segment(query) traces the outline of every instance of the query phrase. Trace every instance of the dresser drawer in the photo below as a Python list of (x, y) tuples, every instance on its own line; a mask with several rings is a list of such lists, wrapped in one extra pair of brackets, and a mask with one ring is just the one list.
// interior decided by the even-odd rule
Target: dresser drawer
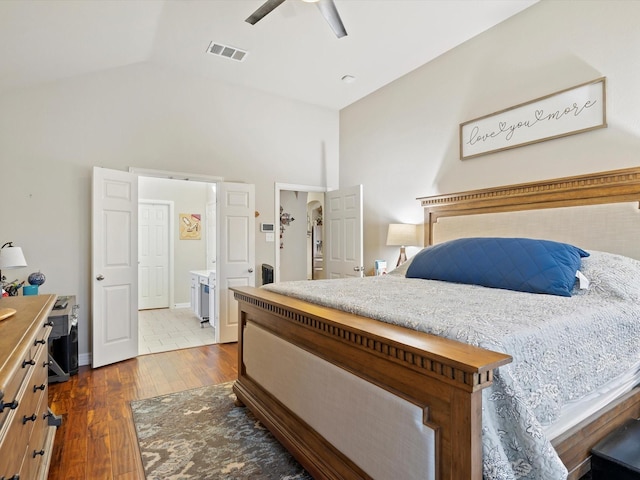
[(50, 325), (43, 324), (42, 328), (37, 332), (36, 337), (32, 341), (30, 345), (27, 361), (34, 360), (38, 354), (40, 347), (47, 347), (49, 335), (52, 329)]
[(33, 445), (33, 449), (41, 450), (48, 425), (48, 367), (44, 361), (47, 357), (47, 350), (43, 349), (39, 354), (37, 358), (38, 362), (32, 378), (30, 390), (26, 392), (25, 396), (34, 396), (33, 401), (35, 406), (34, 411), (38, 418), (33, 423), (33, 431), (31, 435), (31, 442)]
[[(7, 422), (10, 414), (20, 402), (20, 398), (18, 394), (22, 385), (26, 379), (30, 369), (29, 364), (24, 367), (18, 366), (13, 376), (9, 380), (4, 393), (4, 397), (0, 401), (3, 405), (2, 412), (0, 412), (0, 432), (2, 432), (8, 428)], [(2, 475), (0, 474), (0, 479)]]
[(42, 403), (46, 404), (47, 386), (47, 369), (44, 363), (47, 356), (46, 346), (40, 345), (32, 359), (34, 364), (26, 364), (20, 373), (24, 377), (20, 390), (16, 393), (19, 399), (17, 408), (9, 411), (5, 418), (8, 423), (2, 428), (3, 433), (0, 448), (2, 455), (0, 459), (0, 479), (3, 475), (7, 478), (11, 478), (18, 470), (22, 452), (29, 441), (36, 424), (41, 425), (42, 416), (40, 412)]
[(48, 410), (46, 397), (40, 399), (41, 401), (38, 410), (38, 418), (33, 427), (33, 431), (29, 443), (22, 468), (21, 478), (33, 479), (38, 478), (37, 474), (41, 469), (41, 465), (45, 459), (50, 457), (52, 445), (46, 445), (48, 431), (53, 428), (48, 425)]
[(0, 479), (5, 478), (8, 480), (15, 478), (16, 474), (20, 479), (30, 479), (29, 477), (25, 476), (24, 472), (26, 467), (25, 462), (27, 455), (27, 448), (18, 448), (16, 447), (17, 456), (13, 459), (13, 463), (11, 467), (5, 468), (1, 465), (5, 459), (0, 459)]
[[(23, 422), (24, 416), (30, 416), (34, 413), (37, 406), (21, 400), (18, 407), (14, 410), (11, 410), (7, 418), (7, 427), (0, 441), (0, 451), (2, 451), (0, 458), (0, 478), (4, 477), (9, 478), (20, 472), (21, 467), (26, 446), (33, 427), (33, 421)], [(25, 394), (28, 387), (26, 381), (19, 392), (21, 396)], [(31, 396), (31, 401), (36, 397)]]
[(42, 370), (43, 363), (47, 360), (47, 356), (42, 356), (43, 349), (46, 355), (46, 340), (51, 327), (44, 327), (30, 343), (26, 352), (20, 359), (20, 364), (15, 366), (14, 373), (9, 380), (2, 400), (4, 404), (10, 404), (4, 407), (0, 413), (0, 432), (6, 429), (4, 425), (7, 419), (9, 414), (14, 407), (22, 402), (20, 392), (22, 386), (33, 374), (37, 370)]
[(32, 367), (32, 371), (29, 380), (31, 388), (27, 392), (27, 394), (32, 393), (30, 394), (47, 397), (48, 377), (48, 371), (49, 367), (48, 358), (48, 349), (46, 345), (43, 345), (39, 347), (34, 358), (35, 363)]

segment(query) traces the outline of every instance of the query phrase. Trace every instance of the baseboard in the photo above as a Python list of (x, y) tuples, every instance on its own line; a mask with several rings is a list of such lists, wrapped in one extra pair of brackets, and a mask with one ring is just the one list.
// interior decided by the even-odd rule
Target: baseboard
[(92, 357), (90, 353), (83, 353), (78, 355), (78, 365), (82, 366), (87, 365), (91, 365), (91, 363)]

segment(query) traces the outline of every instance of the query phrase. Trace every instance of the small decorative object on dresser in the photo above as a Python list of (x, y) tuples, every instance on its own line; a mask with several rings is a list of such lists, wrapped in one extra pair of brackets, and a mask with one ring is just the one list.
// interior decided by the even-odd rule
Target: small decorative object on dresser
[(0, 308), (0, 321), (10, 317), (16, 313), (16, 310), (11, 308)]
[(55, 302), (55, 295), (37, 295), (39, 296), (12, 297), (0, 299), (0, 308), (10, 308), (17, 311), (11, 320), (0, 323), (0, 478), (19, 478), (33, 480), (46, 480), (48, 473), (56, 428), (61, 422), (48, 408), (48, 385), (47, 380), (48, 358), (48, 338), (52, 328), (47, 317)]
[(45, 283), (45, 279), (46, 279), (45, 275), (39, 271), (30, 274), (27, 279), (29, 285), (23, 287), (23, 295), (33, 294), (37, 296), (38, 292), (39, 286)]

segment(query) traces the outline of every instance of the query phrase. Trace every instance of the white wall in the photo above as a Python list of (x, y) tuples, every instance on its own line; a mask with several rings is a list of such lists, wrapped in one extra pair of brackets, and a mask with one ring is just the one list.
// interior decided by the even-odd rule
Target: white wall
[[(320, 184), (336, 187), (338, 183), (338, 112), (155, 67), (149, 64), (136, 64), (0, 95), (0, 242), (11, 241), (23, 248), (29, 267), (11, 272), (18, 278), (26, 278), (30, 272), (41, 270), (47, 277), (41, 293), (76, 294), (81, 307), (79, 323), (79, 354), (89, 353), (90, 318), (91, 172), (94, 165), (121, 170), (131, 167), (198, 173), (223, 177), (228, 181), (255, 183), (257, 222), (273, 222), (274, 186), (276, 181), (297, 184)], [(273, 245), (257, 235), (256, 264), (274, 264)]]
[[(340, 118), (340, 184), (344, 186), (359, 183), (364, 184), (365, 264), (369, 274), (376, 258), (386, 258), (389, 265), (395, 265), (398, 249), (385, 246), (388, 222), (423, 223), (423, 212), (416, 197), (445, 192), (452, 192), (640, 165), (640, 62), (640, 31), (638, 25), (640, 1), (543, 1), (341, 111)], [(458, 124), (597, 78), (607, 76), (607, 128), (461, 161), (459, 157)]]

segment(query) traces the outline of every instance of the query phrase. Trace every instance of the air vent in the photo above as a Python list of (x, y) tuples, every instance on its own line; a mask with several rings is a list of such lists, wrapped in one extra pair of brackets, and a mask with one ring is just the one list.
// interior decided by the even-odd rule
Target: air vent
[(211, 42), (207, 50), (208, 53), (218, 56), (224, 57), (232, 60), (239, 61), (243, 61), (246, 56), (248, 52), (229, 46), (225, 45), (215, 42)]

